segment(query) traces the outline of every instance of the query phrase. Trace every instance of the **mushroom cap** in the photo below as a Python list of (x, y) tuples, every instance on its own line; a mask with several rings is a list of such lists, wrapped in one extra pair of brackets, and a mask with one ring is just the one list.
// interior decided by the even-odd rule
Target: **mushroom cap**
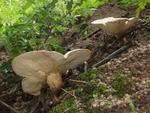
[(64, 70), (65, 72), (66, 70), (74, 68), (78, 65), (83, 63), (89, 59), (91, 55), (91, 51), (87, 49), (76, 49), (68, 52), (64, 55), (65, 59), (65, 66), (61, 68)]
[(91, 51), (87, 49), (76, 49), (68, 52), (64, 55), (60, 53), (53, 51), (49, 51), (43, 50), (27, 52), (20, 55), (15, 58), (12, 62), (12, 67), (15, 73), (20, 76), (24, 77), (33, 76), (39, 76), (40, 79), (41, 74), (39, 74), (39, 71), (43, 72), (46, 74), (50, 74), (48, 73), (53, 72), (60, 71), (60, 73), (63, 73), (69, 69), (74, 68), (78, 65), (82, 63), (83, 63), (89, 59), (91, 54)]
[(26, 93), (36, 96), (40, 95), (41, 91), (40, 91), (43, 85), (43, 83), (42, 83), (36, 78), (31, 76), (31, 77), (24, 78), (22, 81), (22, 90)]
[(135, 24), (138, 20), (138, 19), (137, 17), (127, 18), (121, 18), (107, 17), (107, 18), (96, 20), (90, 23), (94, 24), (99, 25), (100, 28), (102, 29), (108, 34), (118, 36), (123, 34), (121, 33), (123, 33), (130, 28), (135, 25)]
[(110, 17), (106, 17), (108, 18), (99, 19), (92, 22), (90, 23), (95, 24), (100, 24), (104, 25), (108, 23), (117, 23), (121, 21), (127, 21), (129, 19), (127, 18), (118, 18)]
[(52, 51), (47, 51), (43, 50), (39, 51), (33, 51), (22, 54), (16, 57), (12, 62), (12, 67), (15, 73), (20, 76), (24, 77), (33, 76), (39, 77), (41, 80), (42, 75), (40, 73), (39, 75), (39, 71), (42, 72), (44, 72), (45, 74), (49, 74), (48, 73), (53, 71), (57, 71), (57, 70), (56, 66), (57, 68), (56, 62), (57, 60), (64, 59), (62, 54)]
[(69, 69), (73, 68), (82, 63), (90, 58), (91, 52), (90, 50), (86, 49), (76, 49), (71, 51), (70, 51), (63, 55), (60, 53), (53, 51), (49, 51), (43, 50), (27, 52), (20, 55), (15, 58), (12, 62), (12, 67), (15, 73), (20, 76), (24, 77), (24, 79), (22, 81), (22, 87), (23, 91), (32, 95), (34, 95), (36, 96), (40, 94), (40, 91), (44, 83), (45, 85), (46, 81), (47, 83), (53, 91), (56, 91), (61, 88), (63, 84), (61, 75), (59, 74), (64, 73)]

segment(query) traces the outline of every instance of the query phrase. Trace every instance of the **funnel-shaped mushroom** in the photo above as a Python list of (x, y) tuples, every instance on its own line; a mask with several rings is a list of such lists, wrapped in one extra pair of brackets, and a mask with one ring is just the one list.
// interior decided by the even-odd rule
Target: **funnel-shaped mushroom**
[(52, 90), (55, 91), (59, 90), (62, 87), (63, 83), (62, 79), (61, 74), (66, 72), (69, 69), (74, 68), (78, 65), (89, 59), (91, 54), (91, 51), (87, 49), (75, 49), (75, 50), (67, 52), (64, 56), (63, 54), (53, 51), (49, 51), (43, 50), (28, 52), (20, 55), (15, 58), (12, 63), (12, 67), (15, 73), (20, 76), (24, 77), (22, 81), (22, 87), (23, 91), (32, 95), (36, 95), (34, 96), (40, 95), (40, 91), (43, 85), (47, 83)]
[(122, 35), (125, 31), (132, 27), (138, 22), (138, 18), (137, 17), (127, 18), (121, 18), (107, 17), (107, 18), (96, 20), (90, 23), (97, 25), (108, 34), (118, 37)]

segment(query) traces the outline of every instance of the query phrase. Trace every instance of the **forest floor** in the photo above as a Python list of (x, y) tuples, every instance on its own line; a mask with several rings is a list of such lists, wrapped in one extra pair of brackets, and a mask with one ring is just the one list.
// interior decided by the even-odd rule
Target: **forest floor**
[[(8, 83), (0, 79), (0, 113), (12, 113), (18, 111), (18, 113), (33, 113), (47, 113), (105, 113), (150, 113), (150, 26), (149, 24), (140, 29), (135, 30), (131, 33), (126, 35), (123, 40), (118, 40), (114, 43), (113, 43), (115, 39), (112, 36), (104, 41), (105, 35), (102, 30), (95, 33), (92, 32), (98, 29), (98, 28), (90, 24), (93, 20), (102, 18), (110, 16), (117, 17), (130, 17), (135, 16), (135, 8), (126, 9), (119, 6), (113, 5), (104, 5), (96, 10), (95, 12), (88, 21), (88, 32), (89, 34), (93, 33), (87, 38), (81, 38), (69, 32), (66, 36), (66, 40), (63, 44), (65, 48), (70, 49), (79, 48), (89, 48), (93, 53), (91, 58), (88, 62), (89, 65), (88, 72), (84, 73), (83, 66), (79, 66), (82, 68), (71, 70), (73, 71), (69, 73), (69, 77), (64, 78), (65, 83), (64, 90), (61, 94), (60, 98), (63, 98), (59, 104), (55, 104), (51, 101), (51, 95), (44, 98), (44, 108), (40, 102), (39, 107), (36, 107), (37, 103), (38, 103), (36, 98), (29, 95), (25, 94), (20, 90), (14, 93), (9, 93)], [(104, 58), (123, 46), (127, 45), (129, 43), (133, 44), (129, 48), (125, 50), (106, 63), (103, 64), (97, 67), (97, 69), (89, 68)], [(150, 17), (150, 7), (148, 7), (141, 13), (140, 18), (142, 19)], [(0, 63), (9, 59), (9, 55), (4, 51), (0, 51)], [(10, 106), (1, 103), (1, 101), (6, 103)], [(17, 111), (13, 111), (12, 107), (13, 108)]]

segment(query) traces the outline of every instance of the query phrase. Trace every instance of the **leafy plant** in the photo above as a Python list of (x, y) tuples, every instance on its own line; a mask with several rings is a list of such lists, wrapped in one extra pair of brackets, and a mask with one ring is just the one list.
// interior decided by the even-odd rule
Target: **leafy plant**
[(129, 107), (131, 111), (131, 113), (137, 113), (135, 106), (130, 96), (128, 94), (127, 96)]
[(139, 0), (138, 3), (139, 1), (138, 6), (138, 7), (136, 11), (136, 15), (139, 16), (141, 11), (145, 9), (146, 5), (150, 4), (150, 1), (148, 0)]
[(15, 92), (20, 86), (20, 84), (21, 78), (15, 75), (12, 70), (11, 64), (11, 60), (7, 60), (9, 61), (6, 61), (0, 65), (0, 77), (3, 81), (8, 83), (9, 88), (11, 92)]
[(109, 87), (105, 84), (103, 83), (99, 83), (101, 84), (98, 84), (96, 88), (93, 92), (93, 97), (95, 101), (100, 95), (105, 93), (105, 92), (108, 88)]
[(124, 5), (128, 7), (133, 6), (138, 6), (136, 10), (136, 15), (139, 16), (141, 12), (141, 11), (145, 9), (146, 5), (148, 5), (150, 2), (149, 0), (117, 0), (119, 4), (120, 4)]
[(67, 100), (53, 108), (50, 112), (49, 110), (49, 113), (59, 113), (63, 112), (68, 113), (77, 113), (76, 105), (75, 104), (74, 99), (67, 99)]
[(124, 96), (129, 88), (129, 84), (130, 86), (132, 81), (131, 75), (129, 75), (127, 76), (121, 73), (117, 73), (119, 74), (116, 74), (114, 79), (112, 83), (112, 87), (117, 91), (114, 93), (120, 97)]
[(95, 70), (91, 71), (88, 71), (90, 72), (80, 74), (77, 78), (77, 79), (82, 80), (90, 81), (91, 80), (96, 79), (97, 75), (97, 71)]
[[(12, 56), (15, 56), (23, 52), (34, 50), (43, 49), (41, 48), (48, 49), (44, 44), (45, 40), (50, 37), (58, 38), (63, 36), (64, 32), (66, 32), (70, 27), (71, 26), (76, 24), (77, 19), (76, 15), (80, 15), (84, 17), (84, 18), (91, 14), (92, 13), (87, 13), (87, 11), (91, 10), (101, 4), (107, 2), (107, 0), (97, 1), (99, 0), (84, 0), (86, 1), (78, 0), (39, 0), (41, 1), (35, 0), (30, 0), (22, 1), (14, 0), (8, 1), (2, 0), (0, 3), (1, 8), (0, 17), (1, 22), (0, 27), (0, 35), (1, 33), (0, 39), (3, 39), (5, 43), (5, 48), (10, 52)], [(83, 23), (82, 23), (76, 27), (77, 31), (77, 32), (81, 32), (81, 36), (82, 35), (86, 34), (86, 30), (87, 26), (83, 18)], [(50, 41), (48, 41), (50, 46), (52, 47), (52, 50), (57, 50), (62, 52), (62, 48), (61, 46)]]

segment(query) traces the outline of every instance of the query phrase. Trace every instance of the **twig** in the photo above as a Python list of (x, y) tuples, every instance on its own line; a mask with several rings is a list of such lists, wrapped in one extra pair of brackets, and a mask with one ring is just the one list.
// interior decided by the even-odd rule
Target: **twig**
[(69, 111), (71, 109), (76, 107), (70, 107), (68, 108), (61, 113), (65, 113)]
[(0, 95), (0, 98), (10, 95), (12, 93), (6, 93), (8, 94), (4, 94)]
[(60, 102), (64, 102), (69, 96), (70, 98), (70, 94), (66, 93), (60, 97)]
[(9, 95), (13, 93), (14, 92), (10, 91), (8, 93), (0, 95), (0, 98), (2, 98)]
[(5, 106), (11, 110), (15, 113), (20, 113), (17, 111), (12, 107), (6, 103), (1, 100), (0, 99), (0, 103)]
[(92, 36), (102, 30), (100, 29), (97, 30), (87, 35), (86, 37), (82, 38), (82, 40), (84, 40)]
[(129, 45), (126, 45), (120, 48), (109, 55), (97, 63), (92, 66), (92, 68), (98, 67), (103, 64), (105, 63), (116, 56), (118, 54), (124, 51), (130, 47), (131, 45), (132, 44), (127, 44)]
[(60, 89), (62, 90), (66, 93), (74, 97), (74, 98), (78, 98), (77, 97), (68, 91), (62, 88)]
[(36, 106), (33, 106), (30, 112), (30, 113), (34, 113), (35, 111), (38, 107), (40, 102), (38, 102), (34, 105)]
[(68, 81), (80, 83), (88, 84), (88, 82), (79, 80), (68, 79), (70, 80)]

